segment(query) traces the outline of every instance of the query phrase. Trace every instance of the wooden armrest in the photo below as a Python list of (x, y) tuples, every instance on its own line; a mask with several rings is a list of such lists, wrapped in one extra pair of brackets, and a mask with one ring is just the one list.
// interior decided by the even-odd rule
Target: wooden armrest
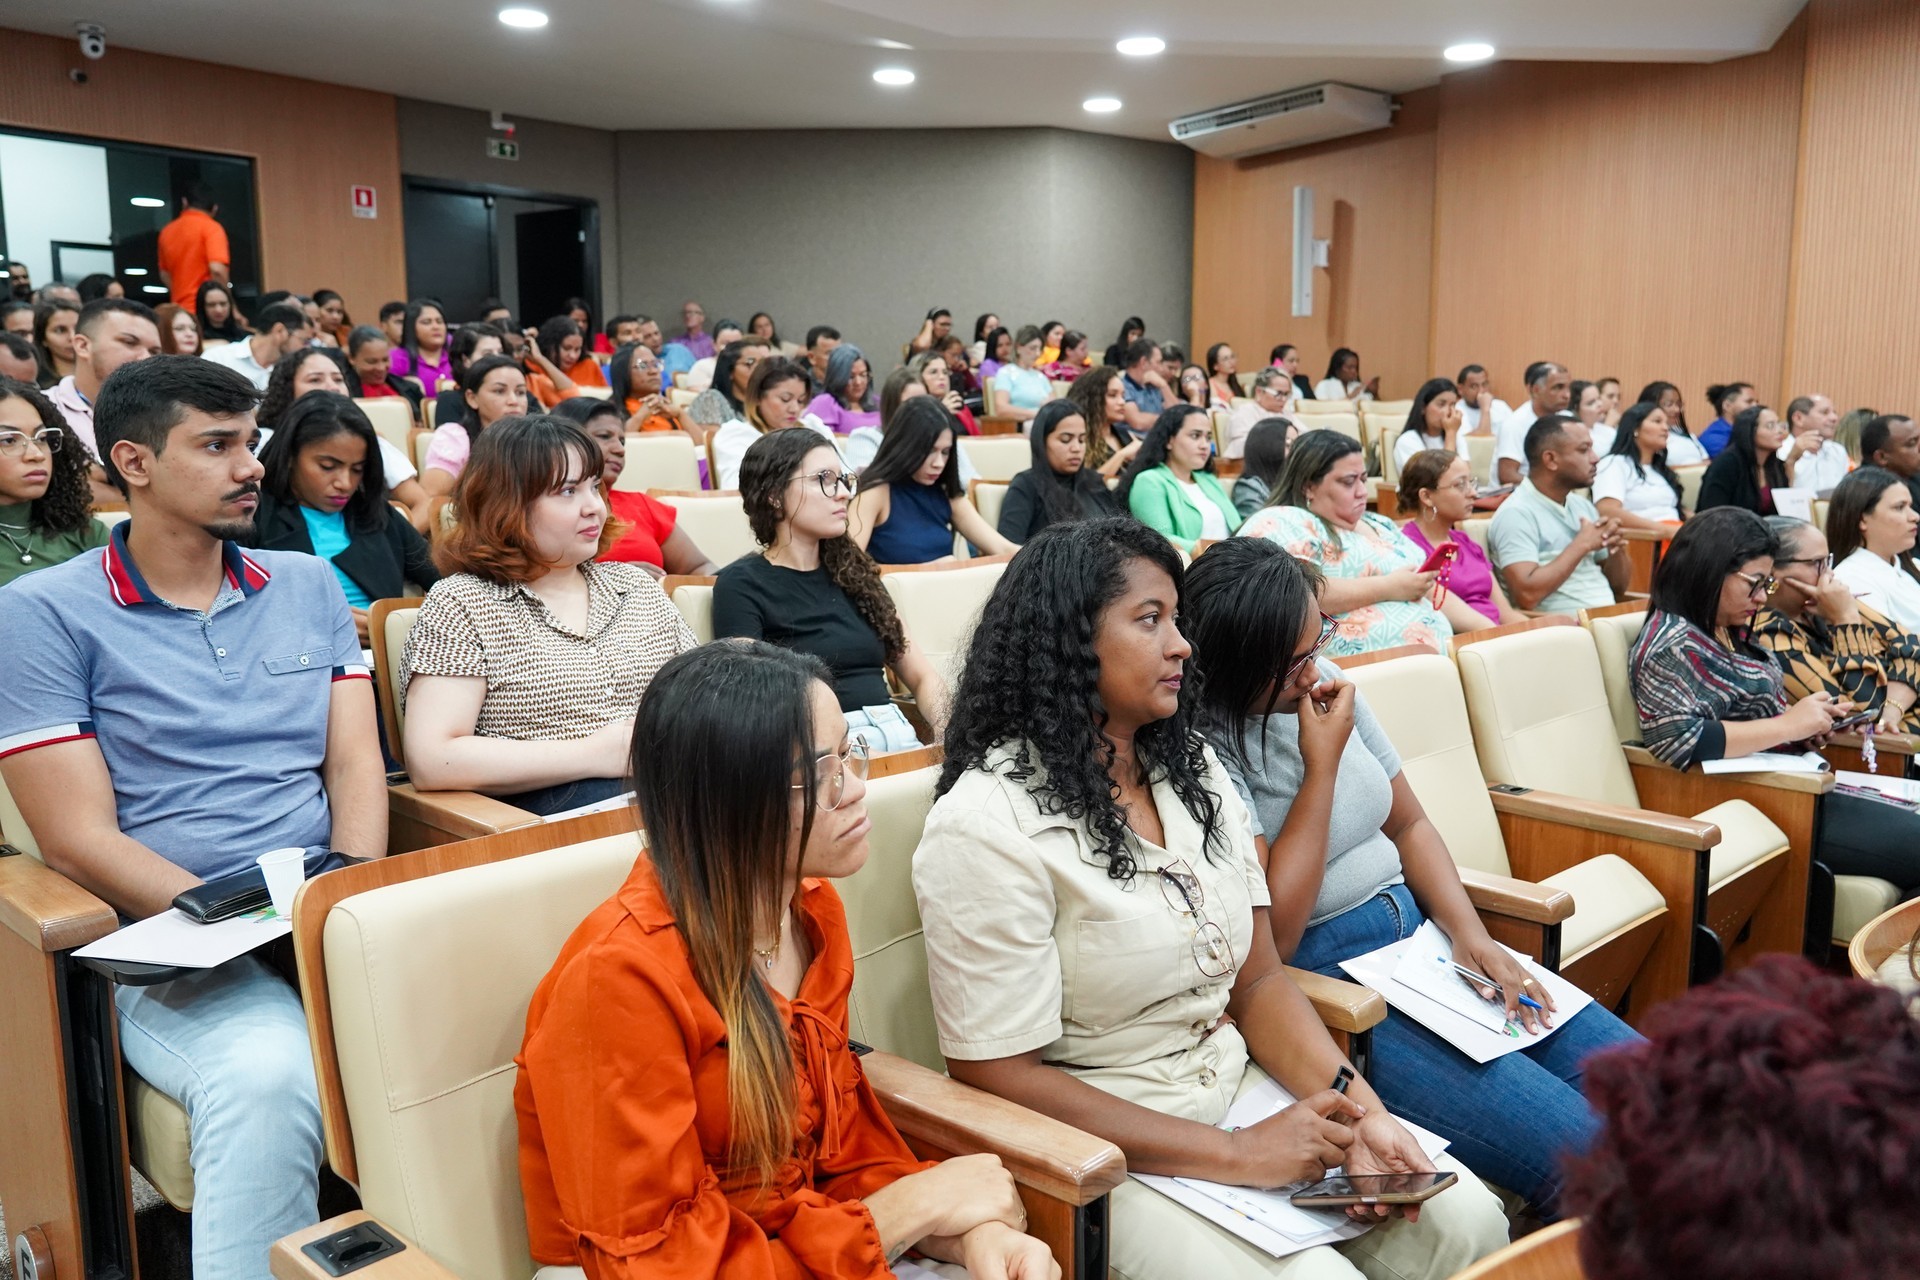
[(1516, 794), (1489, 788), (1489, 794), (1496, 812), (1532, 818), (1585, 830), (1693, 850), (1711, 849), (1721, 841), (1721, 832), (1715, 824), (1548, 792), (1532, 791)]
[(1307, 997), (1324, 1025), (1331, 1030), (1356, 1035), (1373, 1027), (1385, 1018), (1388, 1006), (1379, 991), (1358, 984), (1287, 966), (1286, 974)]
[[(1920, 745), (1920, 736), (1901, 733), (1877, 733), (1873, 735), (1874, 748), (1878, 753), (1911, 756), (1917, 754), (1916, 747)], [(1864, 745), (1865, 735), (1855, 731), (1835, 733), (1830, 739), (1830, 745), (1860, 751)]]
[(1478, 910), (1542, 925), (1561, 924), (1574, 913), (1575, 905), (1572, 895), (1562, 889), (1500, 875), (1460, 867), (1459, 876), (1473, 906)]
[(119, 929), (117, 915), (109, 905), (79, 885), (29, 855), (17, 854), (0, 858), (0, 922), (41, 952), (50, 954), (84, 946)]
[[(1683, 772), (1710, 781), (1720, 777), (1730, 782), (1812, 794), (1824, 794), (1833, 788), (1835, 780), (1831, 773), (1754, 772), (1725, 775), (1707, 775), (1695, 768)], [(1677, 772), (1643, 746), (1627, 743), (1622, 748), (1631, 767), (1660, 769)]]
[[(303, 1246), (365, 1222), (379, 1222), (365, 1211), (353, 1211), (327, 1220), (283, 1237), (271, 1246), (269, 1259), (270, 1273), (278, 1280), (332, 1280), (328, 1272), (301, 1250)], [(406, 1246), (402, 1251), (368, 1264), (351, 1274), (364, 1280), (458, 1280), (454, 1273), (430, 1256), (417, 1245), (384, 1223), (378, 1224)]]
[(1658, 543), (1671, 541), (1675, 537), (1679, 526), (1666, 530), (1654, 530), (1638, 528), (1622, 528), (1618, 530), (1619, 536), (1628, 541)]
[(902, 1135), (959, 1155), (986, 1152), (998, 1155), (1019, 1183), (1072, 1206), (1085, 1205), (1114, 1190), (1126, 1177), (1125, 1158), (1117, 1146), (1007, 1100), (962, 1083), (903, 1058), (877, 1051), (862, 1056), (861, 1066), (889, 1116)]
[(474, 838), (543, 822), (540, 816), (485, 795), (469, 791), (419, 791), (409, 782), (388, 787), (390, 812), (416, 820), (423, 824), (448, 833), (455, 839)]

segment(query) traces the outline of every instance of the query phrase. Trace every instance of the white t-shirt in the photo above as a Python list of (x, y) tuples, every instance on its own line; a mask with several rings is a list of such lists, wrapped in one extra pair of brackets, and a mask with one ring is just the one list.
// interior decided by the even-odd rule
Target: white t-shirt
[(1527, 433), (1539, 416), (1530, 399), (1499, 422), (1496, 430), (1495, 469), (1497, 479), (1498, 461), (1510, 459), (1518, 464), (1520, 478), (1525, 479), (1529, 470), (1524, 448)]
[(1650, 520), (1677, 522), (1680, 518), (1673, 489), (1658, 472), (1649, 467), (1643, 471), (1631, 457), (1611, 454), (1600, 460), (1591, 489), (1594, 503), (1610, 498), (1621, 502), (1627, 512)]
[(685, 375), (681, 384), (682, 389), (704, 391), (711, 387), (717, 361), (717, 357), (706, 357), (695, 362)]
[[(1481, 432), (1481, 412), (1477, 405), (1469, 405), (1463, 399), (1460, 403), (1463, 420), (1463, 433), (1472, 434)], [(1496, 398), (1491, 401), (1490, 410), (1492, 422), (1488, 430), (1496, 433), (1501, 424), (1511, 417), (1513, 410), (1505, 401)]]
[(1904, 571), (1861, 547), (1833, 568), (1834, 575), (1857, 593), (1861, 602), (1908, 630), (1920, 630), (1920, 583)]
[(252, 356), (250, 339), (243, 338), (204, 352), (202, 358), (206, 359), (233, 369), (249, 379), (260, 390), (265, 391), (272, 367), (259, 364)]
[(1595, 423), (1590, 428), (1594, 455), (1597, 459), (1606, 457), (1611, 451), (1617, 435), (1617, 429), (1604, 423)]
[[(761, 434), (743, 419), (735, 418), (722, 425), (712, 439), (712, 452), (717, 474), (712, 478), (716, 489), (738, 490), (740, 468), (744, 455)], [(838, 443), (832, 430), (816, 417), (809, 414), (802, 416), (799, 425), (814, 431), (838, 451)]]
[(1443, 435), (1439, 441), (1432, 440), (1418, 430), (1402, 430), (1396, 439), (1393, 454), (1397, 468), (1403, 469), (1411, 458), (1423, 450), (1445, 448)]
[(1314, 398), (1320, 400), (1350, 400), (1356, 403), (1373, 399), (1372, 395), (1363, 389), (1349, 393), (1348, 387), (1336, 378), (1327, 378), (1319, 382), (1314, 389)]
[(1670, 431), (1667, 446), (1667, 459), (1669, 467), (1705, 464), (1710, 460), (1705, 449), (1694, 437), (1683, 431)]
[(1222, 540), (1228, 537), (1230, 532), (1227, 526), (1224, 514), (1218, 506), (1208, 498), (1195, 481), (1177, 482), (1183, 495), (1201, 516), (1201, 540)]
[[(1817, 453), (1803, 457), (1793, 466), (1793, 487), (1823, 493), (1837, 486), (1851, 470), (1852, 461), (1844, 446), (1828, 439)], [(1790, 436), (1777, 452), (1784, 461), (1792, 451), (1795, 442)]]

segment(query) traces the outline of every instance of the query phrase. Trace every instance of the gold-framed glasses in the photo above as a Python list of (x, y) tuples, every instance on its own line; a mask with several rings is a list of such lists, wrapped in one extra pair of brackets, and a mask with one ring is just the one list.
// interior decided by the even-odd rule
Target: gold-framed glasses
[(864, 780), (868, 775), (870, 752), (864, 738), (852, 737), (843, 751), (828, 753), (816, 759), (813, 766), (815, 776), (812, 783), (792, 783), (792, 789), (803, 789), (810, 785), (816, 787), (816, 800), (819, 808), (826, 811), (836, 810), (844, 800), (846, 779), (849, 775)]
[(1191, 954), (1203, 974), (1210, 978), (1224, 978), (1237, 971), (1237, 962), (1232, 953), (1230, 941), (1225, 931), (1205, 914), (1204, 886), (1183, 858), (1157, 870), (1156, 876), (1165, 900), (1179, 914), (1190, 917), (1197, 923), (1191, 946)]

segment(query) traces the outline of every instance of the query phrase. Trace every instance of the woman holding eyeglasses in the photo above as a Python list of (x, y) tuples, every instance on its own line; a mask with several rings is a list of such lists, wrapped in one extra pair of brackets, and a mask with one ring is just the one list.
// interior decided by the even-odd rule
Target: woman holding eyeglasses
[[(1163, 536), (1125, 517), (1050, 526), (1011, 561), (973, 634), (945, 741), (946, 759), (913, 868), (942, 1050), (952, 1076), (1117, 1143), (1133, 1171), (1268, 1188), (1319, 1177), (1334, 1164), (1356, 1173), (1442, 1168), (1460, 1173), (1460, 1182), (1402, 1219), (1368, 1206), (1350, 1211), (1375, 1229), (1342, 1245), (1312, 1249), (1280, 1260), (1132, 1180), (1112, 1192), (1110, 1260), (1115, 1274), (1138, 1277), (1445, 1277), (1506, 1242), (1505, 1220), (1491, 1194), (1448, 1156), (1430, 1157), (1363, 1078), (1341, 1093), (1328, 1086), (1347, 1063), (1281, 964), (1267, 918), (1269, 897), (1242, 801), (1200, 732), (1196, 706), (1181, 690), (1191, 649), (1176, 623), (1184, 606), (1181, 557)], [(1271, 1078), (1302, 1101), (1237, 1129), (1218, 1128), (1235, 1100)]]
[(848, 514), (856, 481), (832, 445), (807, 428), (788, 428), (763, 435), (747, 450), (738, 475), (743, 503), (761, 554), (743, 556), (719, 571), (713, 594), (714, 636), (761, 639), (820, 658), (832, 672), (834, 691), (852, 732), (876, 754), (921, 746), (912, 724), (892, 701), (886, 677), (889, 670), (912, 693), (920, 713), (937, 734), (945, 722), (948, 693), (943, 679), (906, 633), (873, 560), (848, 535)]
[(819, 661), (763, 644), (711, 645), (668, 662), (640, 702), (630, 746), (631, 777), (647, 847), (620, 888), (575, 931), (532, 998), (514, 1092), (530, 1252), (542, 1265), (584, 1267), (589, 1275), (889, 1278), (891, 1260), (911, 1248), (1005, 1280), (1057, 1280), (1060, 1272), (1042, 1243), (1024, 1234), (1025, 1216), (1011, 1176), (991, 1154), (933, 1162), (916, 1159), (885, 1113), (846, 1036), (853, 959), (844, 906), (830, 882), (856, 873), (869, 857), (864, 743), (848, 731)]
[(1414, 518), (1401, 526), (1401, 532), (1424, 556), (1450, 541), (1458, 550), (1454, 562), (1446, 568), (1435, 586), (1458, 598), (1480, 618), (1480, 626), (1497, 626), (1526, 620), (1507, 599), (1484, 546), (1458, 529), (1461, 522), (1473, 515), (1477, 488), (1468, 459), (1447, 449), (1433, 449), (1414, 453), (1401, 465), (1398, 498), (1401, 509), (1415, 511)]
[(56, 408), (36, 387), (8, 379), (0, 379), (0, 587), (33, 571), (61, 563), (109, 541), (108, 527), (93, 519), (88, 457)]
[[(1459, 962), (1501, 983), (1510, 1019), (1532, 1036), (1557, 1022), (1552, 1000), (1488, 934), (1462, 886), (1455, 862), (1402, 772), (1400, 758), (1363, 698), (1320, 653), (1335, 627), (1318, 609), (1319, 572), (1262, 540), (1234, 539), (1200, 557), (1188, 572), (1182, 621), (1191, 642), (1205, 733), (1253, 818), (1253, 839), (1271, 899), (1268, 920), (1279, 955), (1298, 967), (1339, 978), (1341, 963), (1408, 937), (1429, 917), (1448, 935)], [(1550, 1218), (1557, 1212), (1562, 1158), (1585, 1147), (1597, 1123), (1581, 1094), (1582, 1063), (1594, 1052), (1636, 1038), (1617, 1017), (1596, 1005), (1581, 1010), (1544, 1041), (1481, 1065), (1398, 1011), (1374, 1029), (1371, 1080), (1390, 1109), (1440, 1133), (1475, 1174), (1524, 1195), (1535, 1212)], [(1518, 1003), (1524, 993), (1546, 1006), (1541, 1013)]]

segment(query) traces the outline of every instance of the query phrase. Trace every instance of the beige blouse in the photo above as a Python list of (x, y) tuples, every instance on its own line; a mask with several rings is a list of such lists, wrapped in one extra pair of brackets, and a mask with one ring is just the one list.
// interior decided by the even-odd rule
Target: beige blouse
[(475, 728), (476, 735), (530, 741), (575, 741), (635, 712), (642, 693), (666, 661), (697, 646), (696, 638), (653, 578), (635, 564), (589, 562), (580, 566), (588, 581), (589, 611), (585, 633), (576, 633), (559, 621), (539, 596), (523, 585), (501, 585), (464, 572), (443, 578), (428, 592), (407, 639), (402, 680), (422, 675), (484, 678), (487, 690)]

